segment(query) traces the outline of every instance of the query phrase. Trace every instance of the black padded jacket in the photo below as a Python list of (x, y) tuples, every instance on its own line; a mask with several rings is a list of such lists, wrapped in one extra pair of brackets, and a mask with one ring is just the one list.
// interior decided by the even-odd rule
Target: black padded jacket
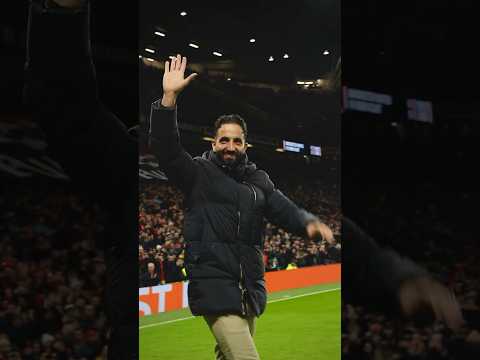
[(149, 146), (171, 182), (180, 188), (186, 196), (185, 207), (184, 236), (186, 243), (185, 261), (189, 285), (188, 292), (190, 309), (194, 315), (245, 314), (247, 300), (256, 316), (262, 315), (266, 305), (266, 293), (264, 275), (263, 248), (264, 218), (297, 235), (306, 236), (306, 224), (317, 217), (298, 207), (279, 190), (274, 185), (265, 171), (259, 169), (246, 157), (233, 169), (229, 169), (219, 161), (213, 151), (207, 151), (201, 156), (193, 158), (180, 145), (176, 113), (176, 108), (165, 108), (157, 101), (152, 104), (149, 138)]

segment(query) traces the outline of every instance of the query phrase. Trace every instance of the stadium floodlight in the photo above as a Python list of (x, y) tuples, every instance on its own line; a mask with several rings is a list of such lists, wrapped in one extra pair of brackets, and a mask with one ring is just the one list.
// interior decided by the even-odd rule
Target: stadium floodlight
[(303, 81), (297, 81), (297, 84), (299, 85), (303, 85), (306, 83)]
[(193, 43), (189, 43), (189, 46), (195, 48), (197, 48), (198, 50), (199, 46)]
[(214, 51), (213, 54), (220, 57), (221, 55), (222, 57), (222, 54), (218, 52)]
[(273, 56), (270, 56), (268, 60), (269, 61), (271, 62), (274, 61), (274, 60)]
[(249, 41), (250, 43), (254, 43), (256, 40), (253, 38), (252, 37)]
[(166, 36), (165, 33), (163, 33), (159, 31), (155, 31), (154, 34), (159, 36), (164, 37)]
[(150, 48), (145, 48), (145, 51), (151, 53), (155, 53), (155, 50), (154, 50)]
[(323, 53), (323, 55), (329, 55), (330, 54), (329, 50), (324, 50)]
[(188, 14), (184, 11), (183, 11), (179, 14), (182, 16), (186, 16)]
[(311, 81), (305, 81), (304, 84), (309, 85), (311, 85), (315, 82)]
[(284, 54), (283, 58), (285, 59), (289, 58), (289, 55), (288, 54)]

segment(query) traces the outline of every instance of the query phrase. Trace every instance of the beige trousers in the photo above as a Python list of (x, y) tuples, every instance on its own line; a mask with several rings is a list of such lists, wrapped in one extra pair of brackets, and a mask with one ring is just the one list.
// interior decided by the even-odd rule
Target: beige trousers
[(224, 315), (220, 316), (203, 316), (216, 340), (215, 352), (216, 360), (260, 360), (253, 338), (255, 331), (256, 316), (252, 315), (243, 316), (235, 315)]

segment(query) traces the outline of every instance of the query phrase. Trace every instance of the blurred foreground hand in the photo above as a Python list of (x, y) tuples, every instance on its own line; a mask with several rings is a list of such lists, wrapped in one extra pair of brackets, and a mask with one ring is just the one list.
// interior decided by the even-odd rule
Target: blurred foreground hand
[(431, 311), (437, 320), (443, 321), (449, 328), (456, 332), (459, 331), (465, 322), (463, 318), (460, 306), (455, 297), (453, 292), (439, 282), (429, 277), (425, 276), (407, 280), (403, 283), (399, 290), (399, 300), (403, 312), (407, 317), (414, 318), (424, 311)]

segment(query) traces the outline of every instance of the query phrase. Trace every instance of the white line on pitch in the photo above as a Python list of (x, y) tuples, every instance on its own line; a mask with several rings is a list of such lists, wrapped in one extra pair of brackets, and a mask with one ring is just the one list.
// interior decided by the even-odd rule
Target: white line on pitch
[[(325, 293), (339, 290), (342, 288), (334, 288), (332, 289), (322, 290), (304, 294), (293, 296), (287, 298), (283, 298), (269, 301), (267, 301), (268, 304), (283, 301), (289, 300), (302, 297), (313, 295), (321, 293)], [(195, 316), (190, 316), (188, 317), (171, 320), (161, 322), (153, 324), (145, 325), (139, 327), (140, 330), (146, 328), (162, 325), (176, 322), (195, 318)]]
[(331, 289), (324, 290), (298, 295), (293, 296), (286, 298), (282, 298), (269, 301), (266, 303), (272, 303), (289, 300), (302, 297), (313, 295), (321, 293), (331, 292), (334, 291), (342, 289), (340, 288), (333, 288)]
[(142, 329), (156, 326), (161, 325), (167, 324), (190, 319), (194, 318), (194, 316), (190, 316), (188, 317), (182, 318), (166, 321), (158, 323), (146, 325), (140, 326), (139, 329)]

